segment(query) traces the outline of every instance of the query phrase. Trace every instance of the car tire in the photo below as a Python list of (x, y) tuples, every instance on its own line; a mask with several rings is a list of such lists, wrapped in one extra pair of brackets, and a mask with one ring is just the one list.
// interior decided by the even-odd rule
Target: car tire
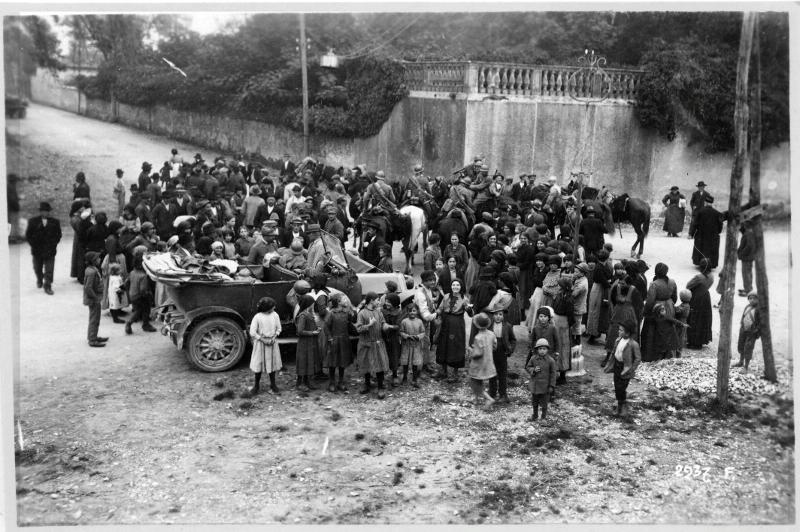
[(228, 318), (220, 317), (213, 317), (205, 320), (194, 326), (189, 335), (187, 346), (187, 357), (194, 366), (203, 371), (210, 372), (219, 372), (231, 369), (243, 358), (247, 344), (247, 338), (240, 325)]

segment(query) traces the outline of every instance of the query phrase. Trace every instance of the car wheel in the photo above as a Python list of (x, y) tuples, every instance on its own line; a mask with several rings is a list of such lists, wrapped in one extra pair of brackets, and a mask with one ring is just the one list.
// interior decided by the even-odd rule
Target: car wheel
[(244, 332), (238, 324), (229, 318), (217, 317), (205, 320), (193, 327), (189, 337), (187, 355), (190, 362), (199, 369), (208, 372), (216, 372), (225, 371), (235, 366), (244, 355), (247, 342)]

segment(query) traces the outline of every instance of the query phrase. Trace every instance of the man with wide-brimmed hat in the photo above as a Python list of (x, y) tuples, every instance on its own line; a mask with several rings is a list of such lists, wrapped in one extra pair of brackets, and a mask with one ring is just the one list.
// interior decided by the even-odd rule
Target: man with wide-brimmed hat
[(386, 243), (384, 239), (377, 234), (379, 227), (377, 223), (371, 220), (367, 220), (363, 223), (365, 233), (364, 235), (361, 254), (361, 258), (373, 265), (377, 267), (380, 259), (379, 252), (379, 248)]
[(702, 259), (707, 258), (711, 269), (717, 268), (719, 258), (720, 234), (723, 228), (723, 215), (712, 206), (714, 199), (709, 193), (704, 196), (705, 205), (695, 210), (689, 230), (689, 236), (694, 238), (692, 260), (695, 265), (699, 265)]
[(52, 287), (55, 257), (62, 234), (60, 223), (57, 219), (50, 216), (51, 206), (48, 202), (44, 201), (39, 204), (39, 215), (34, 217), (29, 220), (26, 232), (26, 238), (30, 246), (33, 259), (33, 265), (37, 280), (37, 288), (43, 288), (48, 295), (53, 295)]
[(702, 180), (697, 183), (697, 189), (692, 195), (690, 201), (691, 213), (693, 218), (697, 210), (705, 206), (706, 198), (711, 196), (706, 190), (706, 184)]

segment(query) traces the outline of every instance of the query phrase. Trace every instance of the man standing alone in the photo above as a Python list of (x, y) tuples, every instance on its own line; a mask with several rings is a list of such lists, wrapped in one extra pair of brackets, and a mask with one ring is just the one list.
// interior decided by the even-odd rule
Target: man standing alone
[(31, 247), (34, 269), (37, 280), (37, 288), (44, 288), (45, 293), (53, 295), (52, 287), (55, 258), (58, 244), (62, 236), (60, 222), (49, 215), (52, 206), (47, 202), (41, 202), (39, 208), (40, 214), (29, 221), (26, 233), (26, 238)]

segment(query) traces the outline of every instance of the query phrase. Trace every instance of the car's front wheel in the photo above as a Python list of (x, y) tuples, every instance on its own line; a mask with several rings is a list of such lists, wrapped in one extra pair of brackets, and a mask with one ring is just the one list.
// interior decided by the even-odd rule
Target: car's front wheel
[(241, 327), (231, 319), (222, 317), (213, 317), (205, 320), (193, 327), (189, 337), (187, 356), (190, 362), (199, 369), (208, 372), (216, 372), (225, 371), (235, 366), (244, 355), (247, 341), (245, 334)]

